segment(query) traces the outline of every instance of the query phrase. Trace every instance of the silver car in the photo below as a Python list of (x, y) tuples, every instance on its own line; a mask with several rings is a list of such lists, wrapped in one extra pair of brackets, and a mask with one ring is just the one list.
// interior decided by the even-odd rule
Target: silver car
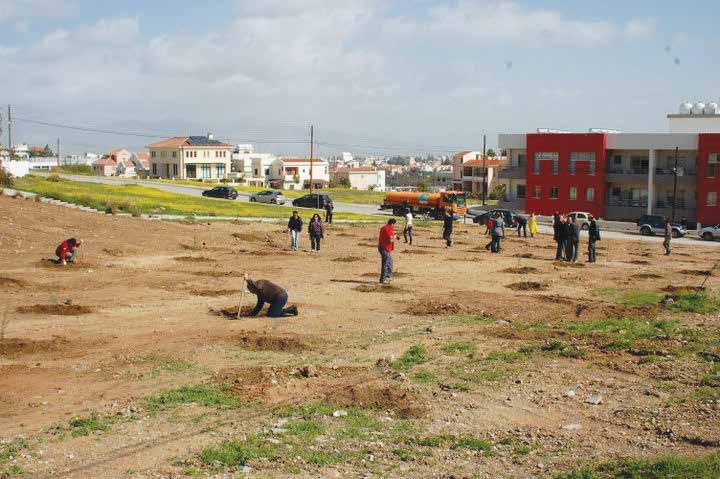
[(708, 241), (715, 240), (720, 238), (720, 225), (715, 225), (713, 226), (705, 227), (699, 230), (698, 233), (701, 238)]
[(283, 205), (285, 202), (285, 198), (281, 191), (275, 190), (265, 190), (260, 192), (250, 195), (249, 200), (252, 202), (257, 202), (262, 203)]

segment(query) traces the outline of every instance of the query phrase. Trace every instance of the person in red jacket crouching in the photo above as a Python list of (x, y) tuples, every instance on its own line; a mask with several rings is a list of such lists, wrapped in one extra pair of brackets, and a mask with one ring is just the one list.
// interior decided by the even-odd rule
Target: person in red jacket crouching
[(77, 240), (73, 237), (62, 242), (56, 249), (55, 253), (58, 258), (57, 263), (60, 264), (65, 265), (68, 263), (73, 263), (77, 249), (82, 245), (82, 240)]

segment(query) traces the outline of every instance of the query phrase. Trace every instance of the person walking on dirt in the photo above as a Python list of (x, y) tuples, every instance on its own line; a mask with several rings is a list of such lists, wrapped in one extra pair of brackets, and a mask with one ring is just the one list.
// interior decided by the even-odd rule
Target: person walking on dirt
[(325, 222), (329, 224), (332, 224), (333, 212), (334, 206), (332, 202), (326, 202), (325, 205)]
[(527, 238), (527, 228), (528, 220), (523, 216), (518, 215), (514, 217), (514, 219), (517, 229), (517, 236), (520, 237), (521, 235), (521, 230), (523, 233), (523, 237)]
[(288, 300), (288, 294), (283, 288), (268, 280), (257, 280), (247, 279), (246, 284), (249, 291), (257, 296), (257, 304), (249, 316), (256, 316), (261, 310), (266, 302), (270, 304), (267, 314), (268, 317), (275, 317), (298, 316), (297, 306), (293, 305), (287, 308), (284, 307)]
[(379, 235), (378, 248), (381, 258), (381, 269), (379, 282), (382, 284), (392, 280), (393, 268), (393, 255), (395, 235), (394, 228), (396, 222), (396, 218), (390, 218), (385, 226), (382, 227)]
[(454, 215), (451, 209), (449, 207), (444, 210), (443, 217), (443, 238), (446, 242), (446, 248), (450, 248), (452, 245), (452, 237), (451, 239), (453, 229)]
[(321, 241), (324, 237), (324, 226), (319, 214), (315, 213), (311, 219), (308, 225), (308, 230), (310, 238), (311, 246), (311, 251), (319, 253), (320, 251), (320, 245)]
[(672, 226), (669, 218), (665, 218), (664, 237), (663, 246), (665, 250), (665, 255), (671, 255), (671, 248), (672, 230)]
[(579, 251), (579, 247), (581, 231), (581, 227), (574, 216), (569, 223), (569, 242), (570, 250), (568, 253), (567, 261), (577, 262)]
[(497, 213), (493, 221), (493, 227), (491, 231), (492, 238), (491, 253), (499, 253), (501, 248), (501, 241), (504, 236), (504, 229), (505, 223), (503, 215), (501, 213)]
[(531, 238), (534, 238), (535, 234), (537, 234), (539, 230), (538, 229), (537, 219), (535, 214), (536, 213), (532, 212), (528, 221), (528, 227), (530, 234)]
[(58, 258), (56, 262), (59, 264), (66, 265), (69, 263), (74, 263), (75, 255), (78, 249), (82, 244), (82, 240), (77, 240), (74, 238), (69, 238), (61, 243), (56, 249), (55, 253)]
[(292, 251), (297, 251), (299, 246), (299, 242), (300, 234), (302, 230), (303, 222), (297, 211), (293, 211), (292, 215), (289, 220), (287, 228), (291, 236), (291, 247)]
[(592, 263), (596, 263), (596, 242), (600, 240), (600, 232), (599, 227), (593, 215), (589, 215), (588, 240), (588, 262)]
[(413, 241), (413, 217), (411, 212), (408, 207), (408, 209), (406, 209), (405, 218), (404, 230), (403, 231), (404, 242), (412, 245)]

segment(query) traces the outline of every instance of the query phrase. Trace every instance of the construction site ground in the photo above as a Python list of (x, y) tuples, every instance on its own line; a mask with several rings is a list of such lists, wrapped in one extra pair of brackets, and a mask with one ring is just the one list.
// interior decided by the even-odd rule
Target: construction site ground
[[(499, 255), (486, 251), (483, 229), (456, 225), (454, 247), (445, 249), (439, 226), (416, 228), (414, 247), (399, 241), (394, 255), (396, 275), (391, 285), (378, 286), (377, 226), (329, 225), (321, 254), (312, 254), (304, 231), (299, 252), (289, 252), (289, 239), (281, 225), (155, 222), (90, 214), (43, 203), (0, 197), (0, 450), (0, 477), (63, 478), (287, 477), (506, 478), (552, 477), (594, 463), (669, 455), (703, 457), (720, 450), (720, 328), (716, 306), (718, 249), (695, 245), (678, 245), (670, 257), (663, 256), (661, 244), (620, 240), (600, 241), (597, 264), (555, 262), (553, 237), (507, 238)], [(291, 318), (236, 317), (245, 273), (256, 279), (268, 279), (285, 287), (301, 314)], [(64, 268), (49, 262), (58, 243), (70, 236), (85, 240), (76, 264)], [(245, 294), (243, 312), (254, 304), (254, 296)]]

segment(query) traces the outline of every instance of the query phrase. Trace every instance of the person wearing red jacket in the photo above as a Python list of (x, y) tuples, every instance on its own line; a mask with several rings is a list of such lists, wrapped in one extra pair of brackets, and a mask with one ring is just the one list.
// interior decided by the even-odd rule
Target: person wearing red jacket
[(381, 262), (380, 283), (382, 284), (392, 279), (393, 267), (393, 258), (392, 253), (394, 249), (395, 232), (393, 228), (396, 223), (396, 218), (390, 218), (385, 226), (382, 227), (379, 235), (378, 250), (381, 256)]
[(73, 263), (77, 248), (79, 248), (82, 244), (82, 240), (77, 240), (73, 237), (62, 242), (56, 249), (55, 253), (58, 258), (57, 262), (65, 266), (68, 263)]

